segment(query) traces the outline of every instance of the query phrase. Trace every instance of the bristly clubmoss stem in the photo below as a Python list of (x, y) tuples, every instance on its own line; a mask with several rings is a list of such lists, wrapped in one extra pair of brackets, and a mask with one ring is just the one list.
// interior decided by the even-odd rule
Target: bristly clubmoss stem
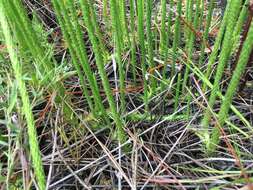
[(130, 0), (130, 23), (131, 39), (131, 62), (132, 70), (131, 68), (133, 75), (133, 81), (136, 86), (136, 46), (135, 29), (135, 5), (134, 0)]
[(19, 62), (16, 52), (16, 48), (13, 41), (6, 17), (4, 13), (4, 6), (5, 8), (3, 1), (0, 1), (0, 21), (2, 30), (5, 40), (12, 65), (14, 72), (18, 85), (18, 87), (22, 101), (22, 105), (24, 114), (27, 122), (28, 136), (29, 143), (31, 156), (32, 161), (36, 179), (37, 179), (39, 189), (42, 190), (46, 189), (46, 180), (40, 153), (38, 138), (35, 126), (35, 123), (32, 111), (32, 107), (30, 103), (29, 98), (25, 84), (23, 80), (22, 69), (21, 65)]
[[(117, 9), (117, 1), (115, 0), (110, 0), (111, 12), (113, 35), (115, 40), (116, 50), (116, 59), (118, 67), (119, 74), (120, 88), (120, 96), (121, 104), (120, 109), (123, 113), (125, 110), (126, 103), (125, 100), (125, 74), (123, 65), (121, 57), (122, 53), (122, 48), (121, 44), (123, 43), (122, 39), (123, 33), (121, 29), (120, 28), (121, 24), (120, 26), (121, 21), (119, 16), (118, 17), (119, 12)], [(124, 17), (122, 18), (121, 19), (123, 19), (125, 21), (124, 11), (120, 16)], [(124, 7), (120, 7), (122, 8), (120, 9), (124, 9)], [(122, 24), (125, 23), (124, 21)], [(123, 6), (125, 4), (121, 5)]]
[(228, 116), (228, 112), (230, 108), (231, 102), (232, 104), (232, 99), (236, 91), (240, 81), (240, 79), (244, 72), (252, 51), (253, 49), (253, 22), (251, 22), (251, 24), (250, 28), (248, 32), (248, 35), (243, 45), (243, 47), (236, 67), (234, 71), (228, 87), (226, 93), (222, 102), (220, 110), (218, 114), (218, 122), (219, 128), (218, 126), (213, 129), (211, 137), (211, 141), (208, 147), (208, 152), (212, 152), (211, 153), (215, 150), (216, 146), (219, 142), (220, 132), (219, 127), (223, 127), (224, 124)]
[[(154, 68), (154, 61), (153, 42), (152, 27), (152, 0), (147, 0), (146, 7), (146, 18), (147, 22), (146, 26), (147, 34), (147, 38), (148, 48), (147, 46), (148, 52), (148, 56), (149, 68)], [(150, 76), (150, 84), (152, 91), (154, 91), (156, 87), (156, 81), (154, 77), (152, 76)]]
[[(238, 5), (242, 1), (238, 0), (232, 0), (230, 4), (230, 8), (226, 11), (230, 11), (229, 12), (224, 14), (228, 14), (228, 18), (229, 18), (227, 23), (225, 36), (220, 55), (219, 62), (216, 72), (213, 86), (210, 97), (208, 102), (210, 109), (206, 109), (204, 116), (202, 120), (202, 125), (206, 131), (205, 133), (208, 133), (208, 129), (209, 123), (211, 117), (211, 113), (210, 108), (211, 110), (212, 109), (215, 103), (217, 97), (217, 93), (219, 90), (219, 84), (223, 74), (224, 69), (226, 65), (230, 55), (231, 54), (232, 46), (231, 40), (233, 32), (240, 10), (239, 8), (238, 10)], [(209, 144), (209, 142), (206, 143)]]
[(126, 132), (125, 134), (123, 122), (120, 117), (120, 115), (117, 111), (115, 102), (113, 96), (108, 78), (104, 68), (103, 60), (99, 47), (97, 39), (95, 34), (95, 30), (89, 15), (90, 15), (89, 6), (87, 0), (79, 0), (82, 10), (83, 14), (83, 18), (85, 22), (88, 32), (89, 37), (91, 41), (96, 60), (96, 64), (98, 68), (99, 73), (102, 79), (102, 83), (109, 103), (112, 115), (116, 125), (117, 130), (116, 131), (117, 137), (120, 143), (124, 143), (126, 141), (127, 137)]
[(178, 0), (177, 5), (177, 12), (175, 24), (175, 32), (174, 37), (172, 50), (173, 52), (173, 61), (172, 66), (171, 75), (170, 79), (171, 78), (173, 77), (175, 73), (175, 69), (177, 58), (177, 49), (180, 42), (181, 30), (181, 26), (180, 19), (182, 11), (182, 0)]
[(143, 0), (139, 0), (137, 1), (137, 5), (138, 29), (138, 35), (140, 46), (141, 55), (140, 58), (141, 60), (142, 76), (144, 88), (144, 98), (143, 96), (145, 107), (145, 111), (148, 111), (148, 87), (147, 83), (148, 77), (146, 66), (146, 62), (145, 58), (146, 54), (145, 46), (144, 33), (144, 20), (143, 16), (144, 12), (144, 4)]

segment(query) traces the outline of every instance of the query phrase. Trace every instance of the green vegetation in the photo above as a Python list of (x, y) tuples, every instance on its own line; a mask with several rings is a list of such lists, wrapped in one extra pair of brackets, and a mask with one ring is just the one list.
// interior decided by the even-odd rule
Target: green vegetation
[[(226, 93), (219, 112), (218, 115), (218, 121), (220, 121), (216, 124), (223, 128), (225, 121), (228, 117), (228, 113), (230, 106), (232, 102), (232, 99), (235, 93), (237, 88), (240, 81), (240, 77), (242, 76), (249, 59), (251, 53), (253, 48), (253, 23), (251, 23), (250, 30), (248, 31), (248, 35), (244, 43), (242, 51), (236, 67), (227, 89)], [(209, 151), (213, 152), (213, 148), (212, 145), (216, 145), (219, 143), (219, 139), (220, 133), (219, 127), (215, 127), (213, 130), (212, 135), (212, 140), (211, 138), (212, 146), (211, 144), (209, 148), (210, 150)]]
[[(211, 108), (212, 110), (215, 103), (217, 95), (218, 90), (219, 92), (220, 81), (222, 78), (224, 69), (228, 61), (230, 54), (231, 54), (232, 46), (231, 40), (234, 28), (236, 24), (236, 21), (238, 17), (239, 13), (238, 5), (240, 2), (240, 0), (236, 1), (232, 1), (228, 10), (227, 16), (228, 18), (226, 26), (226, 31), (224, 35), (224, 41), (222, 45), (221, 51), (219, 59), (219, 63), (215, 74), (214, 85), (211, 92), (208, 103), (209, 107), (206, 111), (203, 118), (203, 122), (202, 123), (204, 127), (208, 126), (210, 119), (211, 115), (210, 110)], [(207, 139), (207, 144), (211, 143), (210, 142), (209, 143)]]
[(84, 0), (80, 0), (80, 2), (84, 15), (83, 15), (88, 31), (89, 35), (94, 51), (96, 59), (96, 63), (101, 77), (102, 79), (102, 83), (104, 87), (108, 100), (112, 114), (114, 120), (116, 124), (117, 130), (117, 135), (119, 142), (124, 143), (125, 139), (126, 141), (126, 136), (125, 136), (123, 123), (117, 111), (116, 105), (114, 100), (113, 97), (112, 90), (111, 92), (109, 81), (106, 75), (106, 73), (103, 66), (103, 59), (101, 55), (102, 55), (99, 48), (95, 34), (94, 26), (89, 18), (89, 4)]
[(37, 138), (37, 132), (36, 132), (34, 119), (31, 106), (24, 81), (23, 82), (22, 68), (21, 64), (19, 62), (17, 54), (15, 51), (15, 47), (14, 44), (8, 24), (6, 17), (4, 14), (5, 13), (3, 3), (1, 3), (0, 6), (0, 12), (1, 26), (5, 40), (7, 48), (10, 58), (15, 76), (22, 101), (23, 111), (27, 122), (28, 134), (30, 150), (35, 173), (38, 183), (39, 188), (41, 189), (45, 189), (45, 176), (42, 163), (41, 158), (38, 141)]
[[(221, 7), (216, 1), (192, 0), (183, 1), (163, 0), (158, 1), (148, 0), (58, 0), (46, 1), (0, 0), (0, 161), (0, 186), (7, 190), (22, 189), (90, 189), (103, 188), (134, 189), (159, 188), (165, 186), (184, 189), (224, 189), (234, 187), (239, 189), (252, 183), (252, 155), (253, 115), (252, 109), (253, 77), (251, 68), (253, 60), (253, 5), (251, 1), (234, 0), (228, 1), (226, 7)], [(220, 11), (225, 8), (224, 16)]]

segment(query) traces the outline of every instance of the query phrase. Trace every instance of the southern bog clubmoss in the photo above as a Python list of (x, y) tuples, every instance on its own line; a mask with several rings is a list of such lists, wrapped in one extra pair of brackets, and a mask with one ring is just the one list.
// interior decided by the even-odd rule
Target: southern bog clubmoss
[(15, 35), (18, 42), (21, 50), (22, 56), (27, 58), (27, 51), (32, 55), (29, 58), (33, 60), (33, 65), (35, 69), (30, 71), (36, 77), (36, 81), (40, 81), (43, 85), (48, 87), (50, 92), (56, 91), (57, 95), (55, 101), (59, 106), (63, 105), (63, 110), (65, 114), (65, 119), (72, 123), (74, 125), (76, 124), (76, 120), (73, 116), (72, 110), (69, 106), (69, 98), (65, 94), (66, 91), (61, 81), (56, 81), (54, 82), (50, 81), (54, 78), (56, 67), (54, 57), (50, 57), (53, 55), (47, 53), (47, 50), (41, 44), (39, 38), (37, 34), (32, 26), (32, 22), (30, 21), (28, 16), (21, 2), (19, 1), (6, 1), (2, 0), (5, 7), (5, 13), (10, 22), (10, 27), (14, 30), (12, 30)]
[[(0, 118), (0, 124), (5, 123), (5, 118), (10, 118), (11, 111), (26, 117), (19, 126), (27, 126), (28, 141), (21, 134), (23, 143), (29, 142), (29, 151), (31, 158), (35, 178), (29, 177), (29, 173), (9, 169), (6, 183), (10, 183), (11, 173), (23, 173), (16, 178), (22, 178), (17, 186), (28, 187), (33, 179), (40, 190), (46, 188), (45, 172), (50, 177), (53, 171), (54, 164), (50, 162), (50, 169), (42, 163), (40, 154), (57, 156), (70, 150), (68, 165), (74, 160), (75, 167), (66, 167), (72, 172), (59, 180), (59, 176), (55, 175), (53, 185), (58, 184), (65, 179), (70, 179), (74, 176), (83, 186), (93, 188), (93, 184), (97, 185), (112, 178), (119, 186), (126, 185), (121, 176), (129, 183), (132, 179), (135, 187), (142, 186), (143, 181), (138, 181), (138, 175), (143, 176), (142, 180), (149, 176), (155, 176), (145, 181), (143, 190), (147, 182), (161, 182), (156, 177), (161, 164), (165, 166), (179, 155), (185, 162), (172, 164), (173, 172), (180, 173), (180, 179), (175, 179), (178, 188), (193, 181), (187, 178), (189, 171), (209, 175), (207, 188), (219, 179), (224, 185), (230, 180), (235, 184), (240, 183), (233, 180), (241, 177), (240, 171), (230, 170), (223, 171), (214, 164), (199, 165), (198, 168), (183, 165), (192, 163), (191, 150), (199, 151), (202, 160), (206, 160), (206, 153), (221, 154), (220, 148), (224, 148), (231, 159), (238, 160), (239, 155), (246, 158), (243, 162), (249, 162), (252, 157), (249, 153), (241, 154), (240, 143), (247, 142), (252, 133), (251, 93), (252, 81), (250, 77), (244, 79), (246, 85), (240, 85), (240, 77), (245, 76), (246, 68), (251, 65), (253, 44), (253, 35), (252, 10), (247, 9), (252, 1), (228, 0), (224, 15), (215, 1), (193, 0), (182, 1), (164, 0), (64, 0), (40, 1), (0, 0), (1, 36), (0, 52), (1, 62), (5, 62), (11, 68), (8, 77), (16, 79), (20, 101), (14, 101), (8, 106), (12, 108), (4, 118)], [(90, 151), (99, 157), (94, 171), (90, 169), (92, 161), (87, 164), (81, 160)], [(105, 175), (97, 171), (99, 159), (105, 158), (104, 150), (110, 168)], [(87, 176), (87, 184), (82, 182), (81, 177), (85, 167), (94, 172), (98, 180)], [(132, 143), (133, 154), (128, 154), (128, 149), (121, 150), (121, 145)], [(65, 149), (53, 154), (58, 143)], [(107, 179), (109, 170), (115, 170), (117, 181), (113, 174)], [(51, 133), (54, 139), (54, 148), (51, 149), (52, 140), (47, 139)], [(181, 144), (185, 141), (188, 148), (186, 153)], [(80, 170), (72, 171), (81, 164), (86, 164)], [(221, 140), (229, 147), (219, 147)], [(98, 140), (102, 150), (98, 150), (96, 146)], [(198, 184), (207, 179), (202, 179), (191, 184)], [(130, 161), (132, 167), (127, 167), (126, 160)], [(119, 143), (113, 142), (115, 133)], [(39, 142), (47, 144), (40, 149)], [(22, 104), (22, 111), (14, 110), (20, 106)], [(89, 146), (85, 153), (80, 149)], [(33, 8), (40, 5), (44, 5), (42, 9)], [(237, 96), (239, 85), (242, 92)], [(194, 148), (202, 142), (204, 146)], [(4, 144), (2, 138), (0, 133), (0, 143)], [(137, 166), (140, 158), (142, 166)], [(49, 188), (54, 188), (48, 180)], [(48, 11), (43, 15), (45, 6)], [(217, 157), (218, 161), (225, 160)], [(241, 164), (239, 169), (244, 171)], [(6, 67), (0, 71), (7, 71)], [(200, 189), (204, 186), (195, 186)], [(38, 124), (38, 129), (34, 126)], [(116, 165), (111, 167), (111, 163)]]
[(96, 36), (94, 35), (95, 33), (94, 27), (92, 23), (92, 20), (90, 20), (89, 13), (89, 3), (85, 0), (80, 0), (80, 4), (84, 14), (83, 16), (89, 35), (93, 48), (95, 54), (97, 67), (98, 67), (99, 73), (102, 79), (102, 83), (106, 94), (108, 99), (113, 118), (116, 124), (117, 129), (116, 130), (117, 137), (119, 141), (119, 142), (123, 143), (126, 139), (126, 135), (124, 131), (124, 127), (122, 119), (121, 119), (116, 107), (115, 100), (114, 100), (112, 92), (110, 88), (110, 84), (108, 78), (104, 69), (103, 60), (101, 52), (99, 48), (98, 42)]
[(24, 80), (23, 82), (22, 66), (17, 55), (16, 48), (14, 44), (13, 39), (8, 22), (5, 15), (4, 5), (2, 1), (0, 3), (0, 18), (1, 26), (8, 51), (12, 65), (13, 70), (18, 84), (18, 88), (22, 101), (22, 105), (24, 114), (27, 122), (28, 134), (29, 143), (31, 156), (32, 161), (35, 174), (38, 184), (38, 188), (42, 190), (46, 188), (46, 183), (45, 176), (41, 159), (40, 151), (38, 142), (38, 138), (35, 126), (35, 123), (29, 98), (25, 84)]
[[(215, 103), (215, 101), (217, 97), (217, 92), (219, 91), (220, 81), (222, 77), (224, 69), (227, 64), (229, 58), (231, 54), (232, 46), (231, 40), (236, 22), (237, 21), (240, 10), (239, 8), (238, 10), (238, 4), (241, 4), (239, 0), (234, 0), (236, 1), (231, 1), (229, 6), (228, 13), (225, 13), (225, 19), (229, 19), (227, 21), (226, 27), (226, 31), (224, 35), (224, 41), (222, 45), (219, 61), (219, 62), (216, 73), (215, 74), (214, 85), (211, 92), (208, 103), (211, 109), (212, 109)], [(210, 118), (211, 116), (210, 109), (206, 109), (202, 122), (203, 127), (206, 128), (209, 124)], [(209, 143), (211, 142), (206, 142)]]
[(136, 1), (137, 11), (137, 20), (138, 38), (140, 46), (140, 55), (141, 53), (140, 59), (140, 63), (142, 72), (142, 76), (144, 88), (144, 96), (143, 98), (145, 106), (145, 110), (148, 111), (148, 84), (147, 80), (148, 80), (146, 76), (147, 76), (146, 55), (145, 40), (144, 33), (145, 35), (144, 28), (144, 2), (145, 1), (141, 0), (137, 2)]
[(129, 32), (126, 30), (125, 17), (125, 4), (123, 0), (119, 1), (120, 2), (120, 6), (119, 10), (121, 11), (118, 11), (117, 6), (117, 1), (115, 0), (110, 0), (111, 10), (111, 15), (112, 27), (115, 41), (116, 55), (116, 60), (119, 70), (120, 91), (121, 109), (123, 112), (125, 108), (125, 73), (123, 65), (121, 56), (122, 54), (122, 50), (124, 43), (124, 36)]
[(222, 102), (220, 110), (218, 114), (218, 122), (216, 127), (212, 130), (211, 143), (208, 147), (208, 152), (213, 152), (214, 146), (218, 144), (219, 143), (220, 131), (219, 127), (223, 127), (224, 123), (228, 116), (228, 112), (230, 108), (231, 102), (232, 104), (232, 99), (237, 89), (238, 85), (240, 81), (240, 78), (243, 74), (246, 66), (250, 57), (250, 55), (253, 49), (253, 23), (252, 21), (250, 28), (249, 32), (248, 30), (248, 35), (243, 45), (243, 49), (242, 50), (236, 67), (234, 71), (228, 87), (226, 93)]

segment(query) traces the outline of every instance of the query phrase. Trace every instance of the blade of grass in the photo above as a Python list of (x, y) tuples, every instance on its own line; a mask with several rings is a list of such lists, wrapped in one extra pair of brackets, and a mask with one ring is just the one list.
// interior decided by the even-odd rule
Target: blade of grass
[[(205, 0), (201, 0), (200, 6), (200, 10), (199, 23), (203, 23), (205, 8)], [(201, 26), (199, 26), (200, 31), (201, 30)]]
[(174, 5), (172, 0), (169, 0), (169, 13), (167, 21), (168, 25), (167, 23), (167, 38), (166, 40), (167, 44), (166, 48), (167, 47), (165, 50), (165, 56), (166, 54), (165, 59), (166, 60), (168, 56), (168, 44), (169, 46), (168, 42), (172, 39), (172, 33), (171, 29), (172, 25), (173, 9), (173, 5)]
[(38, 41), (37, 37), (33, 31), (31, 23), (29, 22), (23, 7), (18, 0), (13, 0), (15, 1), (5, 1), (6, 11), (8, 15), (8, 19), (10, 19), (12, 24), (14, 25), (16, 32), (17, 30), (16, 35), (18, 36), (18, 40), (28, 48), (33, 56), (39, 64), (38, 65), (41, 73), (53, 74), (52, 69), (53, 71), (53, 65), (51, 61), (50, 61), (41, 47), (37, 42)]
[(181, 84), (182, 82), (181, 77), (181, 73), (178, 74), (176, 89), (175, 101), (174, 106), (174, 112), (178, 111), (177, 110), (178, 104), (179, 106), (179, 101), (181, 89)]

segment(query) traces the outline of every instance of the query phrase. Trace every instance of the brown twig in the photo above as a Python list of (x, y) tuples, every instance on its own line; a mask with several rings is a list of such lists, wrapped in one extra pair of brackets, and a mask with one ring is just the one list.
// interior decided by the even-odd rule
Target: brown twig
[(208, 49), (209, 49), (210, 53), (212, 52), (211, 46), (209, 44), (206, 40), (204, 40), (202, 36), (204, 35), (200, 32), (195, 30), (193, 26), (189, 23), (182, 17), (180, 17), (180, 20), (194, 33), (197, 37), (198, 39), (199, 37), (199, 40), (203, 41), (203, 42)]

